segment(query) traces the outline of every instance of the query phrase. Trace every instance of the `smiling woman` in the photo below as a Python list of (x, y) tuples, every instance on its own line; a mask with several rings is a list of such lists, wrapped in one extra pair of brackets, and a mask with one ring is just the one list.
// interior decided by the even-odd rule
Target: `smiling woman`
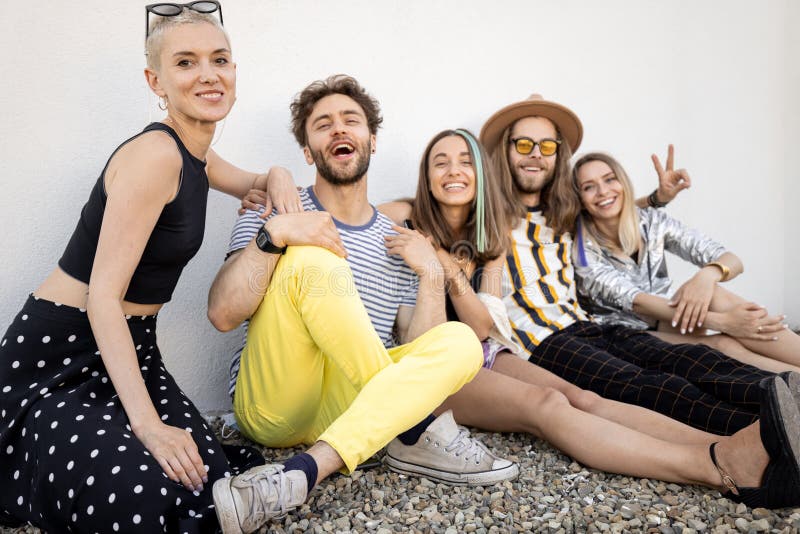
[[(653, 207), (636, 208), (632, 183), (620, 163), (608, 154), (590, 153), (579, 158), (575, 163), (572, 175), (575, 192), (583, 207), (579, 221), (573, 252), (578, 291), (586, 310), (592, 313), (596, 321), (607, 324), (620, 324), (641, 330), (651, 330), (654, 335), (672, 343), (700, 343), (711, 346), (745, 363), (776, 372), (800, 370), (800, 337), (786, 328), (783, 316), (770, 316), (765, 309), (723, 288), (722, 284), (740, 275), (744, 269), (739, 258), (720, 244), (668, 215), (664, 210)], [(673, 293), (664, 255), (668, 250), (699, 267), (698, 272)], [(688, 180), (686, 170), (673, 170), (674, 151), (670, 145), (666, 169), (661, 168), (660, 161), (654, 155), (654, 164), (659, 175), (670, 173)], [(719, 333), (710, 333), (707, 328)]]
[(229, 40), (213, 12), (222, 9), (216, 1), (148, 5), (146, 15), (155, 14), (148, 28), (146, 80), (167, 113), (163, 120), (149, 125), (116, 148), (98, 178), (58, 265), (30, 296), (0, 342), (0, 448), (6, 453), (0, 465), (0, 524), (15, 526), (28, 522), (47, 531), (212, 532), (217, 526), (209, 483), (262, 460), (244, 448), (229, 459), (198, 412), (165, 369), (156, 339), (156, 315), (171, 296), (183, 269), (202, 244), (209, 186), (241, 198), (251, 187), (266, 188), (267, 176), (242, 171), (221, 160), (209, 147), (218, 121), (227, 115), (235, 101), (236, 73)]

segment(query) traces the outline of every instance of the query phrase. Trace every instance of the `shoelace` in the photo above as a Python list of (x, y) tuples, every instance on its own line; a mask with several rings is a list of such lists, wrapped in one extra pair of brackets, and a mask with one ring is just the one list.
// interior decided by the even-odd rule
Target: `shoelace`
[[(220, 432), (222, 439), (227, 439), (234, 435), (239, 429), (233, 426), (228, 424), (227, 422), (223, 422)], [(226, 432), (227, 429), (227, 434)]]
[(277, 466), (274, 468), (260, 473), (248, 481), (253, 489), (254, 495), (250, 502), (249, 517), (257, 517), (259, 522), (262, 518), (266, 517), (269, 505), (268, 500), (271, 492), (276, 496), (275, 501), (280, 507), (281, 512), (278, 518), (285, 516), (287, 512), (286, 500), (283, 495), (284, 491), (287, 487), (286, 480), (286, 476), (282, 466)]
[(459, 434), (443, 449), (448, 453), (453, 452), (457, 457), (463, 454), (466, 460), (474, 457), (476, 463), (480, 463), (486, 451), (477, 440), (471, 438), (468, 430), (459, 426)]

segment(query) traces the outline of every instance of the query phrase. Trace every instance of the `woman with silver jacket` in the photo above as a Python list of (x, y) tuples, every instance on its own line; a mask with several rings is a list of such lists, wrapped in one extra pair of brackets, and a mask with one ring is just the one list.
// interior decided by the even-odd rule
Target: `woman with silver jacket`
[[(583, 206), (577, 225), (573, 256), (579, 293), (582, 303), (598, 322), (623, 324), (635, 328), (652, 330), (653, 334), (671, 343), (702, 343), (713, 347), (741, 361), (771, 371), (800, 370), (800, 338), (783, 324), (784, 316), (771, 316), (763, 306), (747, 301), (720, 286), (743, 272), (742, 260), (714, 240), (674, 219), (661, 209), (664, 205), (651, 195), (645, 208), (635, 206), (632, 184), (620, 163), (605, 153), (588, 153), (575, 162), (572, 173), (574, 189)], [(699, 267), (698, 271), (673, 293), (667, 270), (665, 251), (671, 252)], [(654, 154), (653, 161), (660, 178), (687, 185), (690, 177), (684, 169), (673, 170), (674, 151), (670, 144), (666, 170)], [(708, 330), (719, 332), (711, 335)]]

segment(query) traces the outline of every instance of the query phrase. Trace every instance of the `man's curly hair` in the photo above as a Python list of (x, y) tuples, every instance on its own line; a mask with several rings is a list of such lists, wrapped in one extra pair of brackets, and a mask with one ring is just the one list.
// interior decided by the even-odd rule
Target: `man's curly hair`
[(295, 97), (290, 107), (292, 117), (291, 130), (300, 146), (303, 147), (307, 145), (306, 122), (317, 102), (323, 98), (335, 94), (341, 94), (349, 97), (359, 104), (366, 117), (370, 133), (375, 135), (383, 120), (377, 100), (367, 93), (364, 89), (353, 77), (338, 73), (323, 80), (314, 81)]

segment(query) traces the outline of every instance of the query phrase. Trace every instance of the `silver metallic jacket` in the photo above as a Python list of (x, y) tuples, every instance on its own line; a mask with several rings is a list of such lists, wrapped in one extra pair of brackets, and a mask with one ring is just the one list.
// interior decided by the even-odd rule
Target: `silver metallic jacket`
[(602, 248), (584, 232), (580, 232), (573, 243), (572, 253), (580, 303), (592, 315), (594, 320), (603, 324), (620, 324), (637, 329), (647, 329), (655, 327), (657, 321), (650, 319), (646, 320), (633, 313), (633, 302), (636, 295), (642, 292), (669, 298), (671, 282), (667, 272), (665, 250), (673, 253), (699, 267), (716, 260), (726, 251), (722, 245), (694, 229), (689, 228), (670, 216), (662, 209), (648, 208), (638, 210), (641, 231), (645, 246), (637, 261), (630, 257), (620, 257)]

